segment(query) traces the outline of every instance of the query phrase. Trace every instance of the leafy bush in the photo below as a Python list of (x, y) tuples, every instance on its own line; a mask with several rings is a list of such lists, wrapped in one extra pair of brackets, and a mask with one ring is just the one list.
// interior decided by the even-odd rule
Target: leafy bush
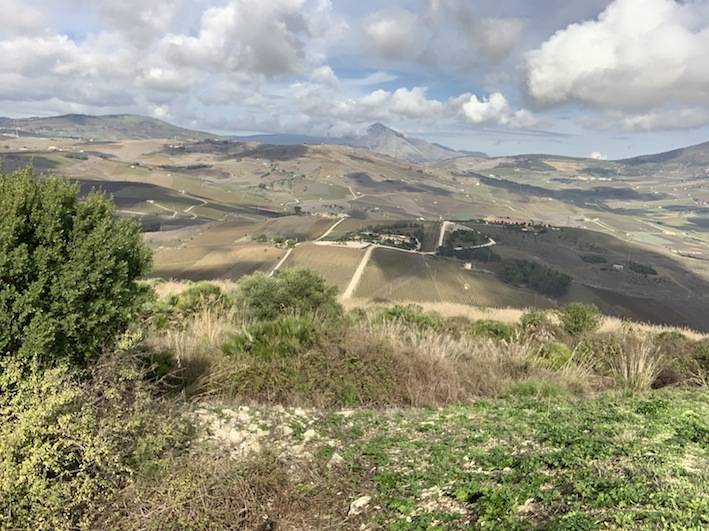
[(172, 295), (157, 301), (153, 300), (146, 304), (143, 309), (151, 326), (158, 330), (163, 330), (167, 328), (173, 328), (180, 329), (184, 327), (187, 318), (204, 311), (213, 311), (219, 313), (226, 313), (235, 305), (229, 293), (224, 293), (220, 287), (208, 282), (199, 282), (191, 286), (179, 295)]
[(657, 275), (658, 273), (652, 266), (631, 261), (629, 264), (629, 268), (633, 271), (637, 273), (641, 274), (645, 276), (652, 275)]
[(410, 325), (420, 330), (440, 330), (443, 326), (443, 320), (434, 315), (424, 313), (421, 307), (416, 305), (395, 305), (381, 311), (378, 316), (378, 319), (384, 322), (395, 322)]
[(603, 317), (598, 308), (594, 304), (576, 303), (571, 303), (564, 306), (557, 311), (564, 330), (571, 336), (576, 338), (593, 333), (599, 329), (603, 321)]
[(126, 219), (114, 219), (114, 205), (103, 195), (93, 192), (80, 202), (77, 197), (78, 187), (53, 178), (42, 181), (34, 180), (29, 169), (8, 175), (0, 174), (0, 364), (9, 355), (48, 366), (65, 359), (75, 364), (83, 364), (113, 344), (140, 308), (146, 290), (135, 282), (149, 270), (150, 255), (141, 238), (139, 225)]
[(536, 341), (547, 341), (555, 339), (559, 334), (559, 330), (557, 325), (553, 323), (547, 312), (542, 310), (533, 310), (523, 314), (520, 320), (520, 327), (525, 336)]
[(314, 345), (319, 336), (319, 324), (312, 315), (306, 315), (301, 317), (282, 315), (271, 321), (258, 321), (245, 327), (243, 331), (230, 337), (223, 346), (224, 353), (230, 356), (237, 356), (246, 354), (261, 359), (280, 358), (294, 356), (305, 351)]
[(606, 257), (602, 255), (596, 254), (586, 254), (584, 255), (580, 255), (580, 257), (584, 262), (592, 264), (596, 264), (607, 263), (608, 261)]
[(163, 405), (157, 402), (133, 361), (115, 355), (101, 360), (89, 370), (88, 378), (64, 367), (58, 367), (24, 374), (19, 380), (13, 370), (0, 373), (0, 528), (64, 529), (89, 526), (91, 516), (109, 497), (133, 475), (149, 468), (169, 449), (181, 447), (189, 439), (190, 429), (179, 417), (169, 417)]
[(323, 317), (334, 317), (342, 315), (342, 309), (336, 300), (337, 288), (328, 284), (317, 272), (303, 268), (290, 268), (279, 272), (272, 277), (262, 273), (257, 273), (246, 277), (240, 281), (237, 296), (238, 303), (242, 305), (249, 315), (262, 320), (274, 319), (282, 314), (293, 313), (303, 314), (310, 313), (316, 313)]
[(554, 369), (559, 369), (568, 363), (571, 359), (573, 355), (573, 351), (565, 344), (560, 342), (552, 341), (543, 344), (540, 348), (537, 357), (537, 359), (547, 366)]
[(345, 327), (341, 329), (325, 331), (328, 335), (311, 348), (302, 350), (296, 355), (239, 355), (241, 345), (235, 345), (235, 357), (223, 384), (224, 394), (241, 400), (256, 400), (260, 402), (330, 407), (335, 406), (402, 404), (406, 390), (397, 380), (401, 375), (401, 367), (394, 355), (386, 346), (364, 335), (355, 333), (360, 327)]
[(493, 320), (480, 320), (473, 323), (471, 330), (472, 334), (478, 336), (489, 337), (495, 339), (509, 341), (513, 339), (513, 328), (510, 326), (502, 322)]

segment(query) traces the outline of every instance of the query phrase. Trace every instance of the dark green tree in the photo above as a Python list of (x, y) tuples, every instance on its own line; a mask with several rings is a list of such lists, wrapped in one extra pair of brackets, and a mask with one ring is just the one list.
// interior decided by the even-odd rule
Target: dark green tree
[(78, 198), (78, 187), (58, 178), (35, 179), (29, 168), (9, 174), (0, 174), (0, 361), (3, 365), (11, 359), (47, 367), (65, 361), (81, 366), (111, 346), (126, 328), (143, 299), (144, 289), (135, 281), (150, 268), (150, 252), (141, 240), (139, 224), (125, 219), (116, 219), (113, 202), (103, 194), (92, 192), (83, 199)]
[(315, 313), (322, 317), (333, 317), (341, 315), (342, 310), (336, 299), (337, 295), (337, 288), (327, 283), (319, 273), (305, 268), (289, 268), (277, 272), (272, 278), (263, 273), (256, 273), (240, 280), (237, 296), (237, 300), (251, 316), (263, 320), (275, 319), (284, 314), (302, 314)]

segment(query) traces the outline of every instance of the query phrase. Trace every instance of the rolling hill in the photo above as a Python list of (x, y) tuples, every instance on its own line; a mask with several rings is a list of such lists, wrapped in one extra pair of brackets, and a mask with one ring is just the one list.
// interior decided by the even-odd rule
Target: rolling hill
[(617, 161), (621, 163), (631, 165), (654, 164), (670, 163), (681, 164), (692, 166), (709, 166), (709, 142), (699, 144), (656, 154), (645, 155)]
[(124, 114), (95, 116), (80, 114), (68, 114), (63, 116), (45, 117), (34, 117), (18, 119), (0, 117), (0, 134), (28, 136), (75, 138), (93, 139), (99, 141), (112, 141), (132, 139), (173, 138), (183, 141), (192, 140), (201, 140), (218, 136), (209, 133), (191, 130), (173, 125), (158, 119), (137, 115)]

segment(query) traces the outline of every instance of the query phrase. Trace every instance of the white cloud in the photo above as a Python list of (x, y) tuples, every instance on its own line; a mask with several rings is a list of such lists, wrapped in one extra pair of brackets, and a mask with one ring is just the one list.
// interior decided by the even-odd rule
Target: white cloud
[(527, 56), (527, 81), (529, 92), (542, 105), (575, 101), (632, 114), (643, 114), (668, 104), (687, 105), (709, 103), (709, 2), (702, 0), (680, 2), (672, 0), (615, 0), (594, 20), (571, 25), (555, 34)]
[(659, 110), (641, 114), (623, 115), (616, 116), (616, 120), (619, 121), (623, 129), (627, 131), (645, 131), (675, 129), (689, 129), (699, 127), (709, 123), (709, 109), (702, 107), (689, 107), (677, 109)]
[(608, 160), (608, 156), (607, 155), (597, 151), (594, 151), (590, 156), (591, 159), (602, 161)]
[(379, 56), (385, 59), (399, 61), (413, 58), (415, 60), (427, 50), (427, 42), (432, 38), (432, 33), (424, 24), (422, 19), (416, 14), (410, 11), (401, 8), (376, 12), (369, 16), (365, 22), (364, 30), (370, 46)]
[(464, 70), (487, 63), (495, 63), (504, 59), (521, 41), (528, 23), (520, 18), (482, 17), (475, 12), (471, 3), (464, 0), (428, 0), (422, 13), (400, 8), (385, 9), (373, 13), (365, 19), (363, 28), (367, 45), (379, 58), (390, 61), (405, 62), (443, 69)]
[(516, 111), (512, 109), (509, 103), (503, 94), (496, 92), (485, 98), (479, 98), (475, 95), (470, 95), (461, 102), (461, 109), (466, 119), (470, 122), (476, 124), (492, 124), (518, 128), (530, 127), (536, 124), (536, 120), (529, 111), (522, 109)]
[(8, 35), (30, 35), (44, 32), (47, 27), (48, 21), (46, 16), (38, 9), (21, 0), (0, 0), (0, 13), (2, 13), (2, 23), (0, 26), (0, 35), (4, 34)]

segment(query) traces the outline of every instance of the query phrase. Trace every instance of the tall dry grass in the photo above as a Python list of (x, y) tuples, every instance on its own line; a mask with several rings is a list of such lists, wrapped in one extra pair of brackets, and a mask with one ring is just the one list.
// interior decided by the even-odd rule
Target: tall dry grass
[(227, 361), (222, 351), (222, 346), (227, 337), (238, 328), (238, 321), (233, 314), (207, 307), (197, 313), (186, 318), (180, 328), (170, 328), (163, 332), (150, 335), (145, 342), (147, 348), (156, 352), (168, 352), (173, 356), (176, 368), (172, 378), (180, 383), (185, 393), (192, 397), (212, 394), (217, 391), (222, 379), (217, 379), (218, 375), (225, 375), (227, 371)]
[(616, 343), (608, 347), (606, 353), (608, 365), (612, 375), (621, 387), (627, 391), (635, 392), (649, 389), (660, 373), (663, 366), (664, 359), (659, 349), (647, 335), (632, 331), (618, 334)]
[(360, 338), (374, 338), (389, 346), (397, 360), (399, 368), (398, 380), (405, 391), (407, 402), (415, 406), (435, 406), (466, 402), (476, 398), (498, 396), (506, 392), (513, 384), (525, 381), (552, 380), (574, 392), (588, 392), (591, 376), (588, 367), (582, 364), (569, 363), (558, 369), (551, 369), (534, 363), (539, 347), (530, 341), (501, 341), (485, 338), (466, 336), (456, 337), (448, 333), (431, 330), (421, 330), (396, 322), (379, 323), (367, 320), (360, 325)]

